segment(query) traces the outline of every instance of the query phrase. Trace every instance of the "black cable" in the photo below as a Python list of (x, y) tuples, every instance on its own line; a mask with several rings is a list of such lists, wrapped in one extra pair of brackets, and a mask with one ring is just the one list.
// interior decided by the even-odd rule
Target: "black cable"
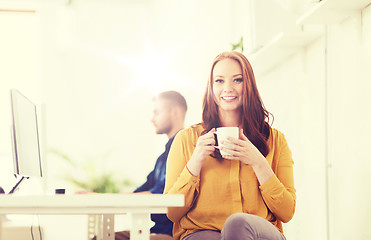
[(33, 231), (33, 224), (32, 222), (31, 229), (31, 234), (32, 240), (34, 240)]
[(9, 193), (9, 194), (13, 194), (18, 188), (21, 183), (26, 179), (29, 179), (29, 177), (23, 176), (22, 177), (16, 184)]
[[(40, 225), (39, 215), (37, 215), (38, 221), (39, 238), (39, 240), (42, 240), (41, 226)], [(30, 229), (32, 240), (34, 240), (33, 228), (34, 222), (33, 220), (32, 223), (32, 224)]]
[(39, 215), (37, 215), (38, 217), (38, 221), (39, 225), (38, 223), (39, 234), (40, 238), (38, 239), (42, 240), (42, 236), (40, 224)]

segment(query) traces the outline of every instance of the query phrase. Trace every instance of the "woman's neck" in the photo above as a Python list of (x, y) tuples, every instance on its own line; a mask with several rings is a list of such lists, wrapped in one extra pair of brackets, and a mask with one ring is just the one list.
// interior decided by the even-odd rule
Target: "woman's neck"
[(220, 112), (219, 115), (220, 123), (222, 127), (241, 127), (241, 113), (236, 111), (232, 111), (228, 112), (226, 111), (222, 111), (224, 112)]

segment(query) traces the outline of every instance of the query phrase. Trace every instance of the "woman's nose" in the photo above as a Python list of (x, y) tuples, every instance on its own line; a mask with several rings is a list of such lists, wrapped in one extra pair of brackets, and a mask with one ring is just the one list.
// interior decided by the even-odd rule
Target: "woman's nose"
[(232, 92), (233, 91), (233, 87), (231, 83), (226, 82), (224, 85), (223, 91), (226, 92)]

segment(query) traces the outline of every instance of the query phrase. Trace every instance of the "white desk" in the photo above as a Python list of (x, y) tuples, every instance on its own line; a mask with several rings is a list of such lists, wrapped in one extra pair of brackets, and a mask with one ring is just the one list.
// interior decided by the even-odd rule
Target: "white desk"
[(97, 240), (114, 240), (114, 214), (120, 214), (131, 213), (132, 218), (131, 239), (136, 240), (149, 240), (150, 216), (151, 213), (166, 213), (168, 207), (180, 207), (184, 205), (184, 195), (142, 194), (79, 194), (77, 195), (56, 195), (32, 196), (0, 195), (0, 229), (2, 226), (2, 215), (9, 214), (39, 214), (58, 215), (73, 214), (78, 215), (85, 214), (93, 216), (99, 215)]

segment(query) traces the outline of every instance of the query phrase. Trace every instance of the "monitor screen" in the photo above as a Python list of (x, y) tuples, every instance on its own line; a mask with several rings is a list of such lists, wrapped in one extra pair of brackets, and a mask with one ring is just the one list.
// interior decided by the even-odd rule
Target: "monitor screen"
[(40, 153), (39, 140), (37, 117), (36, 106), (32, 102), (16, 89), (11, 89), (11, 99), (12, 121), (12, 126), (11, 130), (13, 150), (14, 174), (26, 177), (35, 176), (42, 177), (42, 170)]

